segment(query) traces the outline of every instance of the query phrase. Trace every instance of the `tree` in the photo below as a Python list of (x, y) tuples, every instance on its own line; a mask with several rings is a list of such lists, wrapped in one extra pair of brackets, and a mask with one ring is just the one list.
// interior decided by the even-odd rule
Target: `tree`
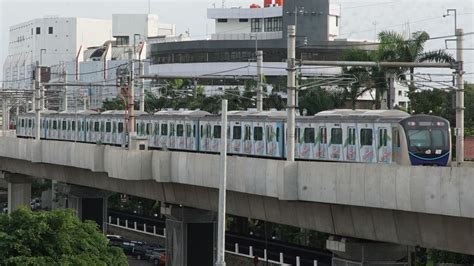
[[(383, 31), (379, 33), (380, 44), (378, 48), (378, 57), (379, 61), (387, 61), (416, 62), (432, 62), (451, 63), (455, 61), (454, 58), (443, 50), (438, 50), (425, 52), (424, 49), (425, 44), (430, 38), (429, 34), (424, 31), (418, 31), (413, 33), (410, 39), (406, 40), (403, 35), (393, 31)], [(410, 74), (410, 93), (412, 93), (416, 90), (416, 86), (414, 84), (414, 67), (407, 68), (392, 68), (387, 70), (399, 75), (400, 75), (409, 70)], [(405, 79), (402, 75), (401, 78)]]
[(23, 206), (9, 215), (5, 214), (0, 215), (0, 260), (3, 265), (97, 265), (127, 265), (127, 259), (122, 250), (116, 247), (110, 247), (106, 238), (98, 229), (97, 225), (90, 221), (82, 222), (76, 217), (71, 209), (56, 210), (48, 212), (33, 212)]

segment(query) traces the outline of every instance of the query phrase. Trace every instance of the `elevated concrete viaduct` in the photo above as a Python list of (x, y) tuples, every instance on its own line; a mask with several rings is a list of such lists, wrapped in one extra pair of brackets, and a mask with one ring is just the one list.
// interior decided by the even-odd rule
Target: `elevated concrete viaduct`
[[(415, 246), (415, 245), (470, 254), (474, 253), (474, 167), (403, 167), (399, 166), (316, 162), (300, 162), (288, 163), (284, 161), (229, 156), (228, 161), (228, 194), (227, 211), (231, 214), (311, 229), (336, 235)], [(62, 182), (128, 194), (206, 210), (217, 210), (218, 198), (218, 155), (162, 151), (128, 151), (116, 147), (68, 142), (38, 141), (3, 136), (0, 140), (0, 170), (31, 177), (52, 179)]]

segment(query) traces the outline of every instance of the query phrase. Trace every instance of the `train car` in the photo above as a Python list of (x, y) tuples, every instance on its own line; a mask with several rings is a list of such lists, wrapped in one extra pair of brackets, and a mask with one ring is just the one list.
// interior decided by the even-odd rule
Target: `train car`
[(199, 151), (199, 121), (204, 117), (210, 115), (210, 113), (199, 110), (164, 110), (156, 113), (147, 121), (148, 135), (150, 142), (150, 147), (154, 148), (179, 150), (194, 151)]
[(392, 163), (393, 154), (392, 143), (392, 132), (397, 126), (399, 121), (410, 116), (407, 113), (396, 110), (332, 110), (321, 112), (312, 117), (303, 117), (297, 118), (296, 131), (297, 140), (295, 146), (295, 157), (299, 159), (312, 160), (339, 161), (373, 163)]
[(451, 160), (451, 151), (452, 147), (450, 127), (449, 121), (439, 117), (428, 115), (417, 115), (408, 117), (400, 121), (399, 133), (400, 143), (400, 164), (417, 165), (445, 166), (450, 164)]
[[(296, 117), (295, 158), (299, 160), (365, 163), (396, 163), (402, 165), (422, 165), (445, 166), (451, 163), (451, 138), (449, 122), (443, 118), (427, 115), (418, 115), (412, 116), (399, 110), (333, 110), (321, 112), (311, 117)], [(135, 113), (137, 135), (149, 138), (149, 148), (216, 153), (220, 151), (222, 130), (227, 130), (228, 141), (227, 148), (228, 153), (237, 155), (284, 159), (286, 155), (286, 112), (278, 111), (232, 111), (228, 113), (228, 129), (222, 129), (221, 117), (202, 111), (181, 110), (177, 111), (168, 110), (158, 112), (152, 115), (140, 112)], [(108, 111), (101, 114), (90, 111), (80, 111), (76, 113), (58, 113), (54, 111), (44, 110), (41, 116), (41, 138), (46, 139), (95, 143), (102, 143), (110, 145), (126, 145), (127, 120), (126, 111)], [(18, 116), (17, 137), (33, 138), (35, 133), (34, 112)]]

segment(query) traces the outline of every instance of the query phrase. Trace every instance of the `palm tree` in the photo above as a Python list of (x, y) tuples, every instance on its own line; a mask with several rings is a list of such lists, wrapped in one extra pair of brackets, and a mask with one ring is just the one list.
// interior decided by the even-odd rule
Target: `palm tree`
[[(418, 31), (413, 33), (410, 39), (406, 40), (402, 34), (392, 31), (383, 31), (379, 33), (380, 44), (378, 48), (378, 61), (418, 62), (432, 62), (451, 63), (455, 61), (454, 58), (443, 50), (438, 50), (425, 52), (424, 50), (425, 44), (430, 38), (429, 34), (424, 31)], [(387, 69), (387, 72), (392, 72), (402, 79), (407, 79), (403, 74), (409, 71), (410, 73), (410, 93), (413, 93), (417, 89), (414, 85), (414, 67), (408, 68), (395, 68)]]

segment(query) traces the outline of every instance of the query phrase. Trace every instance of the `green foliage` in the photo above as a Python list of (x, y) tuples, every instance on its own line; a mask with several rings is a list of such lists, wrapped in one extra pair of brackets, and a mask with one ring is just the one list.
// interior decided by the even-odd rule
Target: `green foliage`
[(428, 257), (436, 263), (446, 263), (457, 264), (472, 265), (474, 261), (474, 259), (472, 256), (461, 254), (451, 252), (436, 250), (429, 250), (428, 253)]
[(325, 90), (318, 87), (316, 88), (311, 88), (307, 90), (301, 91), (299, 94), (299, 103), (300, 113), (302, 113), (306, 110), (307, 115), (313, 115), (321, 111), (332, 109), (336, 107), (333, 97), (334, 94), (332, 94)]
[(466, 136), (474, 136), (474, 84), (467, 84), (466, 82), (465, 87), (465, 126), (467, 130), (466, 131)]
[(117, 248), (108, 246), (108, 242), (104, 235), (98, 230), (97, 225), (93, 222), (88, 221), (83, 223), (75, 216), (72, 210), (68, 209), (58, 210), (47, 212), (33, 212), (25, 207), (15, 211), (10, 215), (4, 214), (0, 215), (0, 261), (5, 265), (103, 265), (127, 265), (127, 260), (122, 250)]

